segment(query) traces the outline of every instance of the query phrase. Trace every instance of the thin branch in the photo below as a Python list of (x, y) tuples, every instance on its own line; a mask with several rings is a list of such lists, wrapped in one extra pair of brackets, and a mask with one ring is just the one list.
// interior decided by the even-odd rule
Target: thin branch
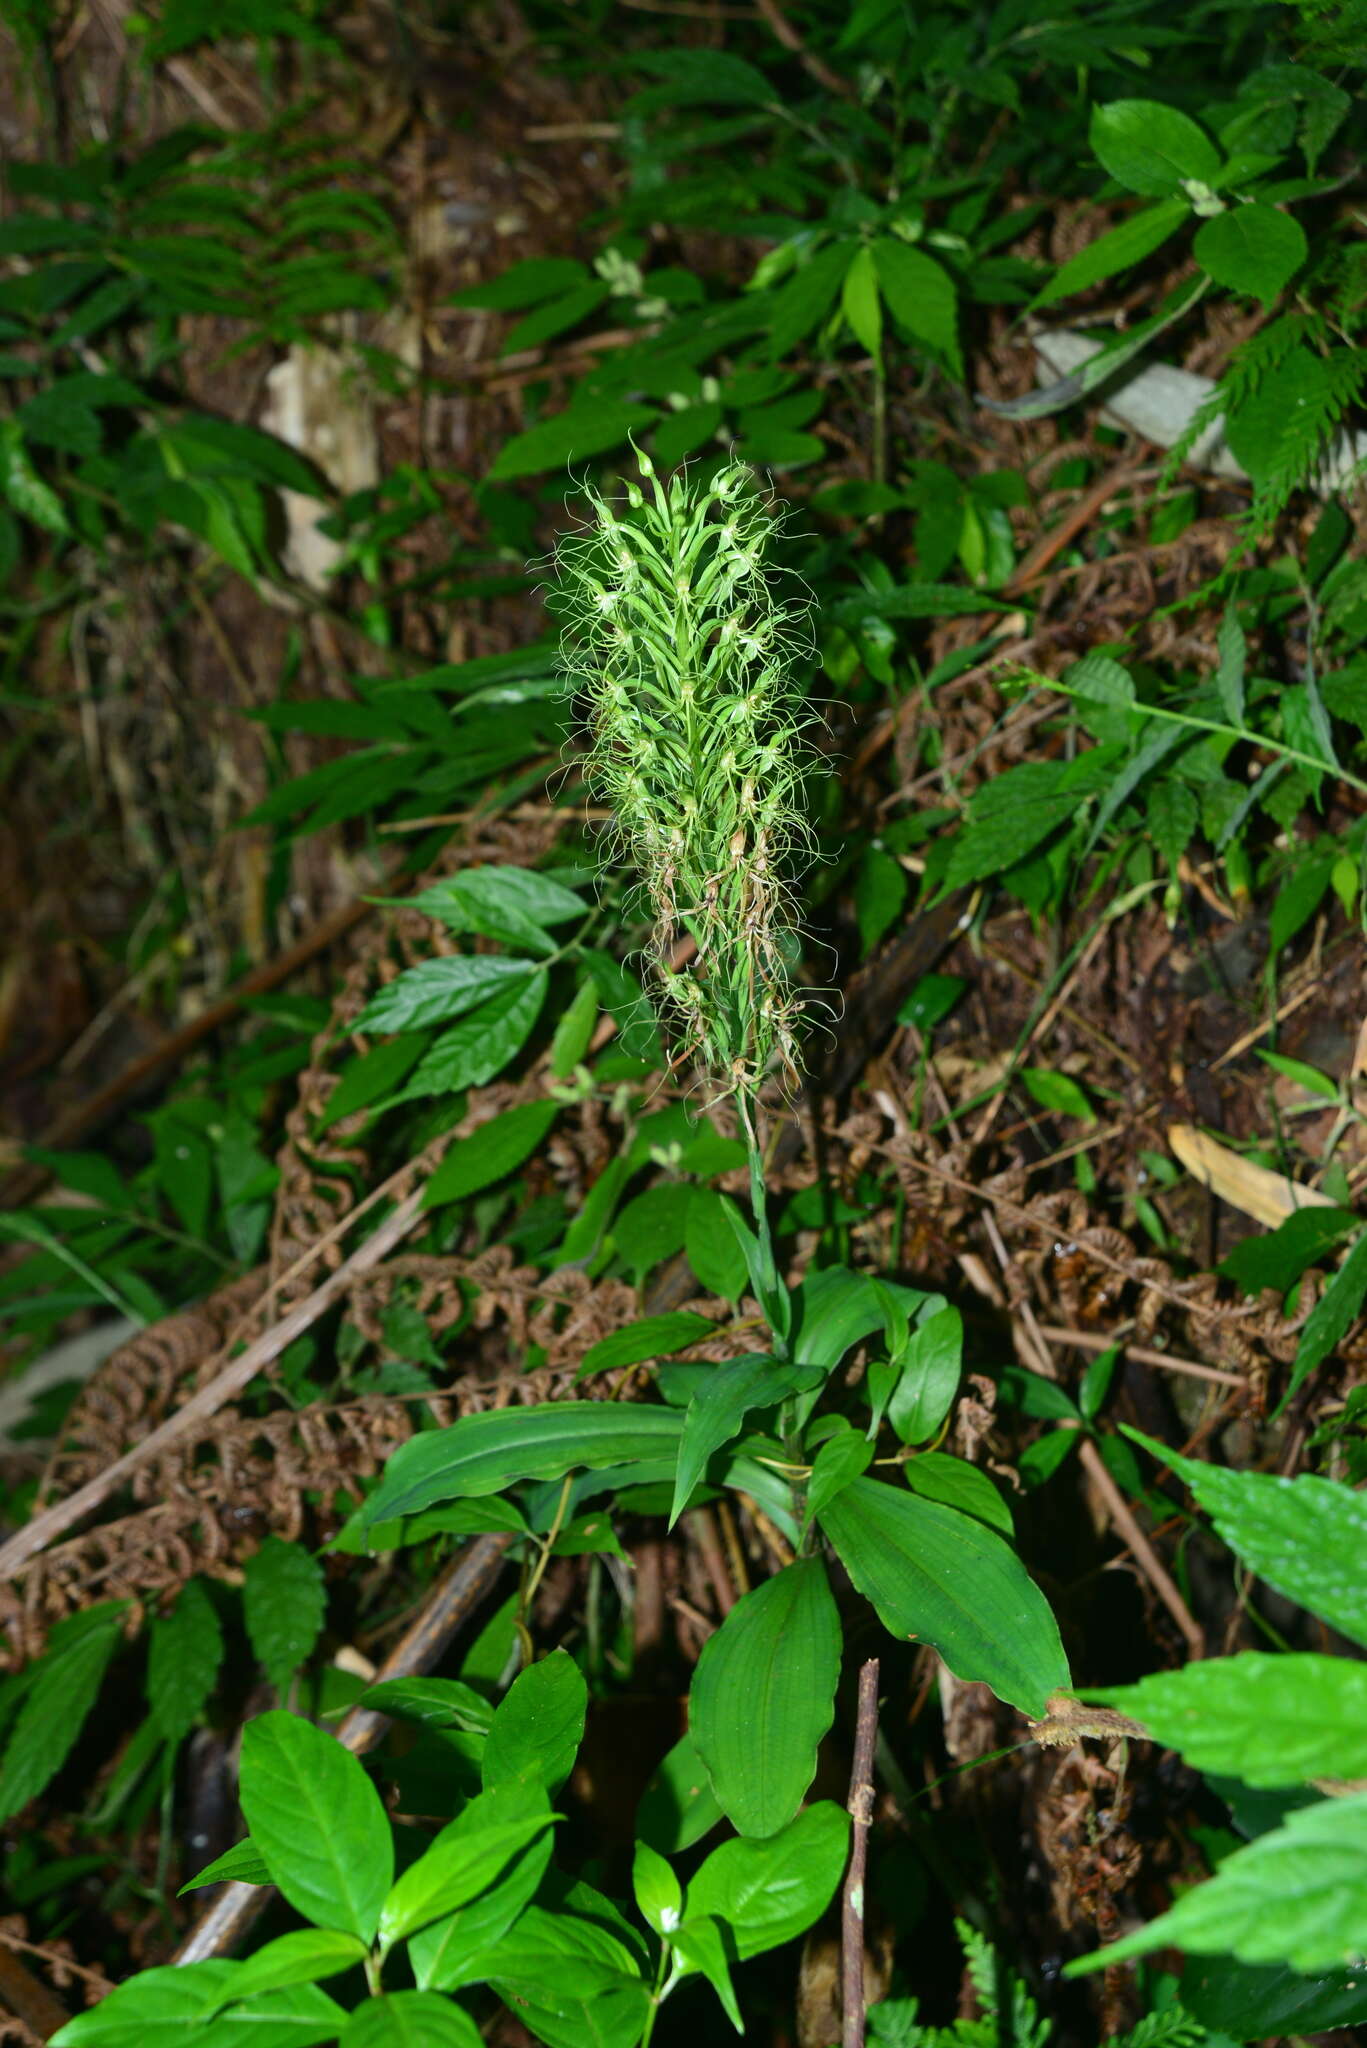
[[(422, 1216), (424, 1186), (417, 1187), (322, 1285), (259, 1337), (184, 1403), (176, 1412), (91, 1481), (66, 1498), (53, 1504), (0, 1547), (0, 1580), (12, 1578), (38, 1553), (99, 1505), (139, 1467), (214, 1414), (239, 1393), (267, 1365), (277, 1359), (345, 1293), (355, 1279), (377, 1265), (406, 1237)], [(312, 1263), (327, 1239), (311, 1246), (298, 1265)], [(342, 1229), (355, 1222), (359, 1209), (344, 1219)], [(368, 1200), (373, 1201), (386, 1190), (387, 1182)], [(411, 1173), (414, 1162), (408, 1162), (400, 1173)]]
[(873, 1762), (877, 1734), (879, 1659), (866, 1660), (860, 1670), (856, 1733), (848, 1807), (852, 1823), (850, 1857), (842, 1897), (841, 2004), (842, 2021), (841, 2048), (862, 2048), (865, 2040), (866, 1996), (865, 1991), (865, 1885), (868, 1833), (873, 1814)]

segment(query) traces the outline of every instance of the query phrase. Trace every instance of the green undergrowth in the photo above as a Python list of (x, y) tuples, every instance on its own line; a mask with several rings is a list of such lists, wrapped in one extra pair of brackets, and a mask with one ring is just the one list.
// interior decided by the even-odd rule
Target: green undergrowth
[[(1328, 1195), (1222, 1260), (1221, 1284), (1294, 1307), (1307, 1273), (1328, 1273), (1266, 1404), (1307, 1424), (1293, 1477), (1194, 1458), (1131, 1428), (1118, 1339), (1068, 1384), (1009, 1363), (1009, 1336), (902, 1256), (905, 1194), (874, 1152), (858, 1174), (780, 1193), (767, 1147), (821, 1053), (822, 1001), (912, 920), (956, 907), (972, 945), (1013, 905), (1049, 959), (1028, 1024), (986, 1088), (1066, 1150), (1050, 1185), (1108, 1205), (1082, 1147), (1104, 1089), (1030, 1036), (1099, 926), (1196, 934), (1205, 904), (1266, 937), (1250, 1013), (1264, 1021), (1309, 943), (1356, 930), (1367, 850), (1367, 572), (1355, 544), (1366, 296), (1352, 10), (1092, 4), (787, 9), (798, 46), (728, 18), (724, 48), (595, 1), (525, 9), (539, 66), (612, 102), (604, 204), (544, 250), (444, 296), (443, 317), (495, 316), (495, 347), (522, 367), (520, 422), (474, 476), (398, 463), (348, 498), (283, 441), (206, 404), (205, 322), (224, 365), (325, 344), (387, 405), (423, 406), (464, 387), (385, 342), (409, 289), (402, 196), (346, 130), (347, 24), (328, 11), (168, 5), (133, 22), (121, 126), (80, 147), (55, 117), (58, 28), (39, 5), (10, 20), (37, 110), (0, 219), (0, 711), (15, 773), (35, 732), (84, 709), (33, 692), (39, 635), (71, 645), (112, 589), (171, 559), (196, 591), (288, 606), (296, 631), (272, 701), (253, 707), (268, 793), (250, 809), (278, 910), (306, 843), (370, 863), (382, 959), (359, 1011), (293, 991), (257, 999), (165, 1088), (84, 1149), (25, 1146), (42, 1192), (1, 1214), (0, 1314), (19, 1372), (92, 1317), (145, 1328), (266, 1258), (299, 1073), (327, 1066), (292, 1135), (362, 1195), (418, 1156), (434, 1157), (411, 1250), (463, 1259), (504, 1249), (537, 1285), (628, 1283), (638, 1313), (585, 1343), (567, 1397), (438, 1421), (429, 1407), (482, 1322), (477, 1279), (440, 1329), (403, 1281), (373, 1319), (323, 1318), (244, 1397), (246, 1416), (403, 1398), (416, 1426), (379, 1470), (307, 1488), (287, 1535), (252, 1501), (218, 1562), (66, 1613), (0, 1683), (0, 1821), (21, 1828), (5, 1904), (120, 1980), (59, 2042), (143, 2040), (473, 2044), (507, 2007), (549, 2048), (631, 2048), (727, 2024), (757, 2042), (787, 2026), (798, 1949), (841, 1888), (855, 1665), (880, 1656), (884, 1704), (869, 1885), (892, 1956), (867, 2037), (882, 2044), (1256, 2041), (1367, 2020), (1367, 1765), (1361, 1733), (1363, 1399), (1342, 1354), (1367, 1296), (1367, 1247), (1346, 1155), (1362, 1115), (1353, 1080), (1266, 1046), (1262, 1073), (1334, 1127), (1317, 1158), (1282, 1128), (1264, 1159)], [(1171, 1857), (1099, 1948), (1086, 1921), (1034, 1954), (997, 1849), (936, 1800), (951, 1763), (925, 1705), (929, 1655), (996, 1698), (1015, 1749), (1033, 1724), (1084, 1734), (1097, 1704), (1175, 1754)], [(1025, 561), (1045, 493), (1089, 491), (1123, 445), (1096, 417), (1140, 366), (1234, 332), (1212, 393), (1168, 451), (1059, 551), (1059, 573), (1174, 560), (1160, 599), (1110, 640), (1075, 619), (1066, 657), (1018, 655), (1057, 615)], [(1072, 1475), (1089, 1459), (1172, 1556), (1187, 1601), (1248, 1605), (1263, 1646), (1188, 1662), (1096, 1618), (1091, 1535), (1055, 1544), (1050, 1517), (1087, 1515)], [(635, 1664), (633, 1549), (749, 1520), (765, 1563), (663, 1679)], [(433, 1674), (371, 1688), (336, 1651), (412, 1612), (460, 1544), (499, 1534), (518, 1578)], [(133, 1973), (118, 1930), (149, 1913), (172, 1952), (176, 1890), (232, 1877), (280, 1892), (249, 1955)], [(686, 1733), (658, 1747), (623, 1843), (594, 1836), (592, 1719), (656, 1686), (688, 1695)], [(251, 58), (270, 114), (256, 130), (141, 129), (157, 65), (208, 49)], [(206, 1872), (179, 1849), (193, 1746), (242, 1725), (239, 1841)], [(1040, 320), (1101, 343), (1070, 376), (989, 406), (977, 394)], [(540, 858), (442, 865), (468, 814), (514, 821), (528, 798), (552, 806), (558, 833)], [(423, 658), (450, 612), (526, 622), (529, 558), (542, 557), (545, 615), (507, 651)], [(895, 1021), (919, 1034), (917, 1109), (966, 977), (934, 970), (898, 996)], [(1173, 1162), (1153, 1151), (1124, 1217), (1184, 1279), (1201, 1268), (1163, 1213)], [(312, 502), (340, 553), (323, 592), (286, 568), (282, 493)], [(970, 1455), (955, 1418), (988, 1386), (1015, 1449), (1013, 1476)], [(359, 653), (328, 695), (297, 686), (299, 634), (316, 625)], [(40, 1392), (10, 1445), (60, 1442), (75, 1386)], [(393, 1717), (365, 1764), (327, 1732), (359, 1701)], [(175, 896), (126, 945), (128, 973), (175, 949)], [(536, 1598), (552, 1568), (577, 1588), (561, 1642), (539, 1633)], [(1216, 484), (1188, 459), (1217, 416), (1243, 480)], [(991, 725), (954, 751), (955, 685), (980, 677)], [(34, 1512), (37, 1478), (16, 1459), (5, 1521)], [(1053, 263), (1049, 224), (1066, 203), (1086, 231)], [(564, 1165), (587, 1128), (608, 1134), (592, 1175)], [(1088, 450), (1041, 467), (1038, 421)], [(427, 920), (431, 944), (391, 941), (398, 904)], [(1102, 2003), (1076, 1978), (1116, 1962)]]

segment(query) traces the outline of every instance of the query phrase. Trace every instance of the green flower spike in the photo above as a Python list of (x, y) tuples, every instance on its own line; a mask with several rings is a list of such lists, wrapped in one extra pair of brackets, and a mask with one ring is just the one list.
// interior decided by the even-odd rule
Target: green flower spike
[[(624, 504), (587, 492), (595, 522), (562, 544), (557, 559), (567, 621), (561, 653), (571, 689), (585, 697), (592, 740), (588, 779), (613, 811), (621, 850), (640, 873), (655, 919), (649, 955), (663, 1009), (680, 1035), (679, 1062), (691, 1057), (736, 1097), (748, 1131), (758, 1085), (775, 1064), (795, 1083), (795, 1005), (786, 942), (795, 923), (785, 874), (810, 839), (800, 808), (801, 750), (792, 671), (806, 644), (803, 605), (777, 601), (766, 568), (766, 551), (779, 523), (742, 465), (730, 465), (706, 485), (681, 473), (662, 485), (648, 457), (639, 457), (644, 489), (629, 482)], [(695, 941), (694, 959), (675, 968), (673, 958), (683, 932)]]

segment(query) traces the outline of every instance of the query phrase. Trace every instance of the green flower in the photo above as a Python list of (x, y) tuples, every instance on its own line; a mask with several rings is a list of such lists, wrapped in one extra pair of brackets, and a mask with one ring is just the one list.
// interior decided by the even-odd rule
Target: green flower
[[(612, 809), (622, 852), (639, 871), (655, 919), (650, 958), (663, 1006), (681, 1035), (680, 1060), (691, 1058), (746, 1099), (776, 1062), (795, 1081), (795, 1005), (788, 965), (793, 916), (789, 880), (795, 856), (808, 850), (809, 831), (799, 807), (802, 755), (793, 669), (807, 646), (803, 605), (777, 600), (766, 555), (779, 523), (742, 465), (730, 465), (707, 484), (679, 473), (665, 485), (642, 455), (644, 489), (629, 482), (624, 504), (588, 492), (594, 523), (562, 544), (556, 559), (567, 617), (562, 653), (570, 688), (585, 697), (591, 736), (589, 782)], [(675, 969), (673, 958), (683, 932), (696, 942), (693, 959)]]

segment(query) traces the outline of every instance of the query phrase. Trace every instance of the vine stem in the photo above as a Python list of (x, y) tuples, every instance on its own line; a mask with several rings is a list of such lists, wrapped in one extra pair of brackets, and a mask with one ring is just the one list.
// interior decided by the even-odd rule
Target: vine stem
[(848, 1807), (852, 1823), (850, 1856), (842, 1896), (841, 1987), (842, 2048), (864, 2048), (866, 2004), (864, 1969), (865, 1953), (865, 1884), (868, 1834), (873, 1812), (873, 1768), (878, 1716), (879, 1659), (868, 1659), (860, 1669), (856, 1731)]

